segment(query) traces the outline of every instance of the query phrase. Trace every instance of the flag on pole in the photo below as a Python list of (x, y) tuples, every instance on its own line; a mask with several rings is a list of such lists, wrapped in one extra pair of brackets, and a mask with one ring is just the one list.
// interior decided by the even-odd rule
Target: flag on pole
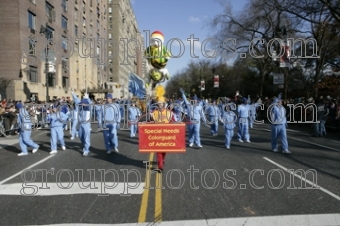
[(201, 91), (204, 91), (205, 89), (205, 81), (203, 79), (201, 82)]
[(218, 88), (219, 86), (219, 75), (214, 75), (214, 88)]
[(133, 94), (133, 95), (138, 97), (139, 98), (145, 98), (146, 94), (145, 84), (143, 80), (137, 75), (131, 72), (129, 76), (129, 92)]

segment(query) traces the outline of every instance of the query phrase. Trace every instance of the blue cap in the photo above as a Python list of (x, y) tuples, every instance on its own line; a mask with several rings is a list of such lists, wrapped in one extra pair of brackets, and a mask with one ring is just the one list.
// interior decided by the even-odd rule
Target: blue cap
[(109, 94), (106, 95), (106, 99), (110, 98), (110, 99), (114, 98), (111, 96), (113, 95), (109, 93)]
[(198, 100), (197, 96), (195, 94), (193, 97), (194, 100)]
[(248, 101), (247, 98), (243, 97), (242, 102), (243, 100), (243, 104), (244, 103)]
[(21, 109), (23, 106), (24, 105), (20, 102), (19, 101), (16, 105), (17, 110), (18, 109)]

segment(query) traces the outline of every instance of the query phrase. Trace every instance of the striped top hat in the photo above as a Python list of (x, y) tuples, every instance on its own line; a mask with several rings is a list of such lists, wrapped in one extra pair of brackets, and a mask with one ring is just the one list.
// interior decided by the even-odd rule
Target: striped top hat
[(153, 40), (158, 39), (162, 42), (163, 45), (164, 43), (164, 36), (162, 32), (158, 31), (154, 31), (151, 35), (151, 39)]

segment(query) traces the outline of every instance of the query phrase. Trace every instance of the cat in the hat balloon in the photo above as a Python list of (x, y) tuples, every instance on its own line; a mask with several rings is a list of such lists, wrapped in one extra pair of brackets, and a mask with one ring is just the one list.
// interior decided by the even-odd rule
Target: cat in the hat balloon
[(148, 62), (147, 66), (146, 87), (149, 91), (150, 96), (153, 89), (154, 90), (157, 84), (161, 83), (169, 79), (170, 75), (166, 67), (167, 63), (171, 56), (165, 45), (164, 40), (164, 35), (159, 31), (154, 31), (151, 35), (150, 40), (150, 44), (145, 51), (145, 55)]

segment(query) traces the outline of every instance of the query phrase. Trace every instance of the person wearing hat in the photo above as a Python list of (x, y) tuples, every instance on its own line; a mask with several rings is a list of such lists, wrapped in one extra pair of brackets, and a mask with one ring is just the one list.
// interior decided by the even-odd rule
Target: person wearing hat
[(136, 106), (136, 101), (132, 99), (131, 104), (128, 108), (128, 118), (130, 126), (130, 137), (132, 138), (136, 136), (137, 130), (137, 124), (139, 120), (140, 115), (141, 117), (141, 112), (139, 108), (137, 107)]
[(206, 108), (206, 112), (207, 112), (209, 118), (209, 122), (213, 124), (210, 125), (211, 134), (214, 136), (217, 136), (218, 130), (218, 119), (220, 118), (221, 114), (221, 112), (219, 108), (216, 104), (216, 100), (213, 100), (211, 104)]
[(51, 110), (48, 110), (46, 120), (49, 124), (51, 134), (50, 136), (51, 150), (50, 154), (56, 154), (57, 152), (57, 144), (59, 140), (59, 142), (62, 148), (62, 150), (66, 150), (64, 139), (64, 136), (63, 125), (67, 123), (68, 117), (63, 111), (61, 111), (62, 106), (58, 105), (51, 105)]
[(77, 116), (80, 124), (78, 132), (79, 137), (83, 145), (83, 156), (88, 156), (91, 143), (90, 137), (91, 133), (91, 109), (90, 104), (91, 106), (92, 102), (89, 98), (88, 94), (86, 92), (82, 100), (80, 100), (72, 90), (71, 93), (75, 104), (78, 105), (78, 114)]
[(23, 104), (19, 102), (16, 106), (19, 111), (19, 115), (17, 121), (20, 130), (19, 137), (19, 143), (21, 151), (22, 152), (17, 155), (19, 156), (23, 156), (28, 155), (28, 147), (32, 147), (33, 148), (32, 153), (36, 153), (39, 149), (39, 145), (34, 142), (31, 138), (32, 126), (32, 121), (28, 111), (25, 109)]
[(222, 116), (219, 117), (220, 120), (223, 124), (225, 135), (225, 145), (226, 149), (230, 149), (231, 143), (231, 141), (234, 135), (234, 129), (236, 126), (235, 122), (237, 121), (237, 115), (232, 111), (231, 110), (231, 104), (226, 104), (224, 107), (223, 111)]
[(246, 141), (244, 142), (250, 143), (249, 124), (249, 117), (250, 106), (248, 103), (248, 99), (244, 97), (242, 99), (242, 104), (239, 105), (237, 110), (238, 114), (238, 141), (241, 142)]
[(273, 152), (277, 152), (279, 151), (278, 149), (277, 140), (280, 139), (282, 144), (282, 153), (287, 154), (291, 154), (291, 153), (288, 149), (288, 145), (286, 129), (287, 125), (286, 115), (286, 111), (284, 107), (282, 105), (281, 95), (277, 96), (279, 97), (274, 98), (272, 104), (269, 109), (270, 120), (271, 124), (271, 144)]
[(97, 99), (95, 107), (96, 118), (98, 123), (98, 127), (97, 131), (98, 133), (101, 129), (102, 131), (102, 110), (103, 104), (101, 100)]
[[(167, 109), (166, 106), (166, 101), (164, 97), (165, 91), (164, 87), (160, 86), (157, 86), (155, 92), (156, 90), (156, 97), (157, 107), (150, 114), (152, 120), (156, 123), (168, 123), (170, 122), (172, 118), (172, 114), (171, 110)], [(158, 152), (156, 153), (158, 169), (161, 173), (163, 170), (166, 153), (164, 152)]]
[(188, 125), (189, 137), (189, 147), (193, 147), (194, 143), (198, 146), (196, 147), (202, 148), (203, 146), (201, 145), (200, 136), (200, 122), (202, 119), (206, 125), (207, 121), (205, 117), (204, 112), (202, 105), (197, 103), (197, 98), (196, 94), (193, 98), (195, 102), (191, 105), (187, 99), (185, 95), (185, 91), (181, 88), (180, 90), (182, 94), (182, 99), (183, 99), (186, 106), (187, 114), (190, 119), (192, 123)]
[(104, 140), (107, 153), (107, 154), (111, 154), (113, 149), (116, 153), (120, 152), (118, 150), (118, 138), (117, 131), (120, 127), (121, 118), (120, 107), (117, 103), (113, 103), (113, 99), (112, 94), (107, 94), (106, 97), (106, 102), (102, 109), (103, 131)]

